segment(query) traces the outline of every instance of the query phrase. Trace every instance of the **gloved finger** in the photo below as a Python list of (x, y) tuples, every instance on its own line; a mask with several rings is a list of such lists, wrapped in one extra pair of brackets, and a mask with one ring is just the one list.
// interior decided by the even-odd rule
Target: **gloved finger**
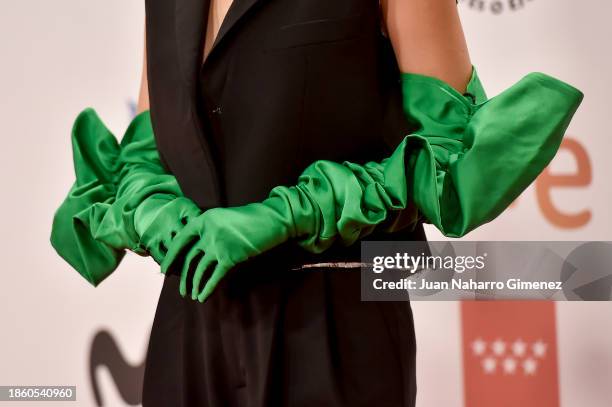
[(161, 264), (161, 273), (166, 274), (167, 272), (184, 251), (188, 247), (192, 246), (193, 242), (200, 238), (197, 228), (188, 226), (175, 236)]
[(189, 276), (189, 272), (192, 268), (192, 262), (194, 266), (199, 259), (204, 255), (203, 249), (196, 243), (189, 251), (184, 261), (183, 266), (181, 272), (179, 290), (181, 296), (184, 297), (187, 295), (187, 284)]
[(195, 271), (193, 279), (192, 292), (192, 299), (196, 300), (200, 291), (200, 285), (203, 279), (205, 274), (210, 268), (214, 269), (215, 265), (217, 262), (215, 257), (210, 254), (206, 254), (200, 261)]
[(209, 280), (207, 281), (203, 290), (198, 296), (198, 301), (203, 303), (212, 293), (222, 279), (227, 273), (231, 267), (218, 262)]

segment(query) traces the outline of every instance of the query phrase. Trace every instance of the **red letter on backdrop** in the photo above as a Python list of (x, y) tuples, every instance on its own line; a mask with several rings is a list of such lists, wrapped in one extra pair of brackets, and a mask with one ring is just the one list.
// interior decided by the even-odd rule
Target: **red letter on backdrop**
[(556, 226), (568, 229), (581, 227), (587, 224), (591, 218), (591, 211), (587, 209), (575, 214), (566, 214), (557, 209), (552, 201), (551, 190), (558, 187), (583, 187), (588, 186), (591, 182), (592, 176), (591, 165), (586, 150), (577, 141), (570, 138), (565, 138), (562, 143), (560, 148), (568, 150), (574, 157), (577, 164), (577, 169), (574, 174), (566, 175), (552, 175), (548, 166), (538, 178), (536, 182), (536, 194), (538, 202), (546, 219)]

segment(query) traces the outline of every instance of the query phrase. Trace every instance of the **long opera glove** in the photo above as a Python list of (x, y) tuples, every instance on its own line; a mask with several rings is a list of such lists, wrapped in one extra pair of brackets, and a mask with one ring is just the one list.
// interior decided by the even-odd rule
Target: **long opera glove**
[(199, 216), (175, 238), (162, 265), (162, 272), (166, 272), (179, 257), (179, 253), (187, 251), (187, 257), (182, 265), (180, 291), (185, 296), (188, 278), (192, 278), (192, 298), (204, 301), (233, 266), (293, 238), (308, 251), (321, 252), (336, 242), (349, 245), (369, 234), (379, 225), (389, 231), (416, 224), (418, 218), (415, 207), (447, 235), (457, 237), (494, 218), (524, 189), (551, 160), (570, 121), (582, 99), (582, 93), (569, 85), (542, 73), (532, 73), (493, 99), (488, 100), (474, 68), (466, 91), (474, 100), (474, 104), (443, 81), (415, 74), (403, 74), (405, 112), (417, 128), (414, 134), (407, 135), (390, 157), (379, 163), (370, 162), (363, 165), (347, 162), (316, 161), (300, 176), (296, 187), (275, 187), (265, 201), (240, 207), (211, 209)]
[(236, 265), (275, 247), (293, 238), (307, 250), (321, 253), (337, 241), (344, 245), (349, 245), (372, 232), (377, 225), (389, 231), (415, 226), (418, 212), (408, 199), (405, 167), (406, 145), (404, 141), (390, 157), (379, 163), (371, 162), (361, 165), (349, 162), (339, 163), (323, 160), (313, 163), (299, 177), (297, 185), (289, 187), (279, 186), (273, 189), (268, 198), (263, 201), (238, 207), (209, 209), (192, 221), (174, 239), (162, 264), (162, 272), (166, 273), (186, 253), (185, 260), (179, 264), (181, 270), (180, 293), (187, 296), (188, 278), (192, 281), (191, 298), (204, 302), (227, 272)]
[(161, 262), (167, 245), (175, 234), (187, 223), (189, 218), (201, 212), (194, 203), (183, 197), (174, 177), (165, 173), (156, 149), (148, 112), (142, 113), (133, 120), (120, 144), (102, 122), (94, 110), (86, 109), (76, 119), (72, 133), (73, 156), (76, 180), (67, 196), (55, 214), (51, 234), (51, 242), (55, 251), (95, 287), (117, 268), (127, 248), (141, 255), (151, 254), (156, 261)]
[(461, 237), (479, 226), (492, 220), (508, 207), (535, 179), (549, 163), (557, 152), (565, 132), (584, 95), (580, 90), (549, 75), (539, 72), (532, 72), (495, 97), (488, 99), (479, 80), (476, 69), (472, 66), (472, 75), (464, 95), (437, 78), (411, 73), (403, 73), (401, 77), (404, 112), (416, 131), (407, 137), (409, 154), (407, 158), (409, 179), (409, 194), (425, 218), (447, 237)]

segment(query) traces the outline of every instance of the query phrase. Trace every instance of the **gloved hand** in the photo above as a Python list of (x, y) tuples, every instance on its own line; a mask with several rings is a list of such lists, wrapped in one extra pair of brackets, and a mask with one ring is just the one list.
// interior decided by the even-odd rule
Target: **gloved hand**
[(261, 202), (233, 208), (215, 208), (206, 211), (179, 233), (172, 243), (162, 265), (162, 272), (166, 273), (186, 251), (186, 257), (181, 266), (180, 294), (186, 296), (188, 278), (192, 278), (192, 298), (203, 302), (212, 292), (221, 279), (236, 265), (275, 247), (290, 239), (294, 239), (309, 252), (321, 252), (337, 241), (344, 245), (349, 245), (372, 232), (377, 225), (391, 231), (414, 226), (417, 220), (417, 211), (408, 199), (404, 158), (406, 154), (404, 141), (391, 156), (380, 163), (371, 162), (361, 165), (348, 162), (338, 163), (324, 160), (318, 161), (309, 166), (299, 178), (296, 186), (279, 186), (273, 189), (267, 199)]
[(584, 95), (580, 90), (549, 75), (539, 72), (532, 72), (498, 95), (488, 100), (479, 80), (474, 66), (465, 96), (438, 78), (410, 73), (401, 74), (405, 114), (415, 129), (414, 133), (407, 136), (409, 156), (407, 160), (409, 179), (409, 194), (427, 221), (435, 225), (445, 236), (460, 237), (477, 227), (494, 219), (518, 197), (550, 162), (556, 153), (566, 130)]
[(233, 266), (290, 239), (296, 239), (301, 246), (312, 252), (321, 252), (337, 241), (349, 245), (372, 232), (377, 225), (385, 224), (388, 232), (417, 222), (417, 211), (410, 203), (412, 199), (422, 214), (448, 236), (459, 237), (500, 214), (551, 160), (571, 119), (583, 97), (579, 90), (543, 73), (531, 73), (493, 99), (488, 100), (474, 67), (465, 96), (437, 78), (415, 74), (403, 74), (404, 109), (415, 130), (402, 141), (391, 156), (380, 163), (369, 162), (363, 165), (347, 162), (317, 161), (306, 169), (294, 187), (275, 187), (267, 200), (240, 207), (208, 210), (176, 236), (162, 265), (162, 272), (166, 272), (186, 249), (188, 253), (181, 272), (181, 294), (186, 295), (188, 272), (194, 269), (192, 297), (204, 301), (223, 277)]
[(151, 254), (158, 263), (163, 259), (165, 249), (174, 235), (193, 217), (202, 212), (193, 202), (183, 197), (175, 177), (165, 172), (158, 155), (151, 126), (149, 112), (143, 112), (132, 121), (120, 145), (92, 109), (86, 109), (76, 119), (72, 133), (73, 154), (76, 179), (68, 195), (55, 214), (51, 234), (51, 243), (58, 253), (95, 287), (117, 268), (127, 248), (141, 255)]

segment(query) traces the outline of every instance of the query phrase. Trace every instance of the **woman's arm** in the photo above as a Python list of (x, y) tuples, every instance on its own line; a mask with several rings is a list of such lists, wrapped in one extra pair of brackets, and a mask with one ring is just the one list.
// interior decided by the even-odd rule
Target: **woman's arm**
[(437, 77), (463, 93), (470, 78), (472, 67), (455, 0), (381, 0), (382, 13), (386, 30), (392, 43), (401, 72), (408, 72)]

